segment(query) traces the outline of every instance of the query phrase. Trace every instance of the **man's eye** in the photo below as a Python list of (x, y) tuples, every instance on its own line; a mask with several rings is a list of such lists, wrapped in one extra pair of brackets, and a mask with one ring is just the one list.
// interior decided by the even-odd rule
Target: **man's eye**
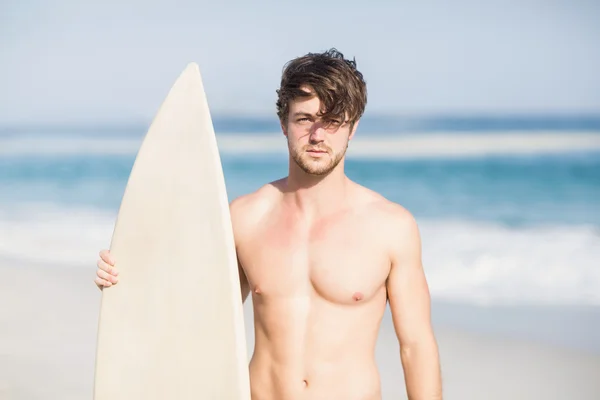
[(303, 121), (307, 121), (310, 119), (306, 118), (301, 118), (297, 120), (300, 122)]

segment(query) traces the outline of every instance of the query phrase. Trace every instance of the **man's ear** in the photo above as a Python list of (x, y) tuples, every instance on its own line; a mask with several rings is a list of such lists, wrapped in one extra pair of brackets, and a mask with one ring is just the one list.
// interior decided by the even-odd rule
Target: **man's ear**
[(353, 124), (352, 129), (349, 136), (349, 140), (351, 140), (353, 137), (356, 131), (359, 124), (360, 120), (358, 120)]
[(287, 138), (287, 130), (286, 123), (283, 122), (285, 121), (280, 120), (280, 124), (282, 131), (285, 137), (286, 136)]

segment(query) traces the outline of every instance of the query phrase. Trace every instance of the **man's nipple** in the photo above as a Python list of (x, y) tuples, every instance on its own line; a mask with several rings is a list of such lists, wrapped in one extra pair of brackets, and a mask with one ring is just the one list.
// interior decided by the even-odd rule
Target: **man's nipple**
[(363, 295), (361, 292), (355, 292), (353, 295), (353, 300), (357, 302), (362, 300), (364, 296)]

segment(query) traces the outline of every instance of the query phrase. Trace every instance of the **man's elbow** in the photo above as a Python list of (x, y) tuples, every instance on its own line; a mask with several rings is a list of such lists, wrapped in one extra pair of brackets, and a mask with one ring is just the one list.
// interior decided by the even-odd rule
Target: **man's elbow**
[(414, 338), (406, 339), (400, 341), (400, 351), (403, 362), (422, 356), (429, 358), (431, 357), (436, 358), (438, 357), (438, 346), (433, 332), (421, 334)]

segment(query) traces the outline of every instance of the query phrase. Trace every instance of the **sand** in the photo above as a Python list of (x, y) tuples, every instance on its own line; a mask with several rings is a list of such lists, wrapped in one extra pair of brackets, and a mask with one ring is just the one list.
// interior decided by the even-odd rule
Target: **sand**
[[(92, 398), (92, 393), (96, 332), (100, 293), (93, 284), (94, 265), (78, 268), (53, 265), (49, 263), (24, 265), (7, 259), (0, 260), (0, 370), (0, 398), (17, 400), (42, 399), (80, 400)], [(505, 339), (486, 334), (476, 334), (450, 328), (435, 326), (442, 360), (445, 399), (513, 399), (600, 399), (600, 356), (575, 350), (512, 339)], [(388, 314), (385, 315), (377, 347), (377, 358), (380, 366), (384, 399), (406, 399), (397, 343)], [(252, 342), (251, 310), (249, 303), (246, 308), (249, 350)]]

